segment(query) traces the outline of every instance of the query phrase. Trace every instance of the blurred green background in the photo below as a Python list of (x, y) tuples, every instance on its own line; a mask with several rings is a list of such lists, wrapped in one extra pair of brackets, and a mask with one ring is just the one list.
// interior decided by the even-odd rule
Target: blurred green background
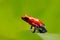
[[(38, 18), (42, 20), (46, 25), (46, 27), (48, 31), (47, 33), (50, 34), (48, 33), (53, 34), (60, 34), (60, 0), (0, 0), (0, 40), (43, 40), (43, 38), (39, 36), (35, 33), (33, 33), (29, 30), (30, 26), (30, 25), (25, 22), (21, 20), (21, 16), (24, 16), (22, 15), (27, 14), (36, 18)], [(60, 38), (58, 39), (56, 40), (60, 40)], [(56, 36), (59, 37), (60, 37), (60, 36)], [(44, 35), (43, 34), (43, 36), (44, 36)]]

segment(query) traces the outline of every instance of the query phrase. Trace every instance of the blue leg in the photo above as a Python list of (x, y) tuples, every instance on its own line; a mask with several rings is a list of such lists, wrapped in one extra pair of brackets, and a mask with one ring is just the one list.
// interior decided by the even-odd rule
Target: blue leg
[(33, 26), (32, 25), (30, 29), (32, 29)]
[(48, 31), (44, 28), (46, 27), (39, 27), (42, 29), (39, 29), (40, 34), (41, 33), (44, 33)]
[(34, 29), (33, 33), (35, 33), (36, 29), (36, 27), (34, 27)]

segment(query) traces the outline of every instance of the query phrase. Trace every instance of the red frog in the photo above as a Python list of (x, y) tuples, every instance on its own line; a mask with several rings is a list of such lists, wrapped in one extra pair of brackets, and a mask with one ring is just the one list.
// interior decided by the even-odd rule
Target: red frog
[(31, 30), (33, 26), (34, 28), (33, 34), (34, 32), (35, 34), (35, 32), (38, 27), (38, 31), (41, 33), (43, 33), (47, 32), (46, 28), (44, 27), (45, 25), (43, 22), (36, 18), (30, 17), (32, 16), (25, 15), (21, 17), (22, 19), (31, 25), (31, 29), (30, 27)]

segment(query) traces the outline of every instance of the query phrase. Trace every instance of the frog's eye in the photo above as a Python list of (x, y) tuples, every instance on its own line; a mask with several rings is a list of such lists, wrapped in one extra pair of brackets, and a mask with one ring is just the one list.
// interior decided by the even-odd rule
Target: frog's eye
[(26, 16), (27, 16), (27, 14), (23, 15)]

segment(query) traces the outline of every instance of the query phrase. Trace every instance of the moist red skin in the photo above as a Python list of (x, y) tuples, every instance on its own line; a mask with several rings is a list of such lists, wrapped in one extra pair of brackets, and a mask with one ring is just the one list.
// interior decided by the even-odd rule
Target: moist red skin
[[(39, 19), (36, 20), (36, 18), (28, 17), (28, 20), (27, 21), (29, 24), (35, 27), (37, 26), (40, 27), (40, 25), (43, 25), (44, 23), (41, 22)], [(37, 21), (38, 20), (38, 21)]]
[[(44, 29), (45, 24), (41, 21), (38, 19), (28, 16), (23, 16), (21, 17), (22, 19), (23, 20), (31, 25), (31, 29), (30, 27), (31, 30), (33, 26), (34, 28), (33, 34), (36, 30), (36, 28), (38, 28), (38, 31), (42, 33), (43, 33), (47, 32), (45, 28)], [(39, 29), (40, 27), (42, 30)]]

